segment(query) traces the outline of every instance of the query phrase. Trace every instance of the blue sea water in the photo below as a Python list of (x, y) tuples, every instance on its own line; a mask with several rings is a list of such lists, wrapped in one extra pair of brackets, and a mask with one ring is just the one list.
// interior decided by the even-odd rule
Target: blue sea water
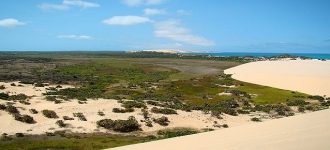
[(237, 52), (223, 52), (221, 53), (193, 53), (196, 54), (200, 54), (214, 56), (242, 56), (240, 57), (246, 56), (250, 56), (259, 57), (268, 56), (266, 57), (276, 56), (280, 55), (287, 54), (294, 56), (305, 56), (314, 59), (325, 59), (330, 60), (330, 54), (325, 54), (307, 53), (255, 53)]

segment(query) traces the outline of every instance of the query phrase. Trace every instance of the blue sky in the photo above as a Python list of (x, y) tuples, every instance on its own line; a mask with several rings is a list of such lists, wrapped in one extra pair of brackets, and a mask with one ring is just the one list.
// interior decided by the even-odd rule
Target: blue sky
[(202, 52), (289, 52), (312, 53), (330, 53), (330, 0), (204, 0), (82, 0), (0, 0), (0, 51), (14, 50), (25, 51), (35, 51), (94, 50), (135, 50), (158, 49), (169, 49), (190, 50)]

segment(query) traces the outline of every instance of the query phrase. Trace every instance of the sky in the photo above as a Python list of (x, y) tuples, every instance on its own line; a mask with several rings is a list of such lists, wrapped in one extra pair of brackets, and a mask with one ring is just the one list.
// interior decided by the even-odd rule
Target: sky
[(0, 0), (0, 51), (110, 51), (168, 49), (187, 50), (197, 52), (251, 52), (326, 53), (330, 53), (330, 0), (324, 0), (205, 0)]

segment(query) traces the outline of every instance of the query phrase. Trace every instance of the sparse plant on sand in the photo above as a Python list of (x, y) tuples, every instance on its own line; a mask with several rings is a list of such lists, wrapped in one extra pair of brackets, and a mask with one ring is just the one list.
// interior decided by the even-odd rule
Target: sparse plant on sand
[(48, 118), (58, 118), (58, 117), (55, 111), (51, 110), (48, 110), (46, 109), (41, 111), (44, 116)]

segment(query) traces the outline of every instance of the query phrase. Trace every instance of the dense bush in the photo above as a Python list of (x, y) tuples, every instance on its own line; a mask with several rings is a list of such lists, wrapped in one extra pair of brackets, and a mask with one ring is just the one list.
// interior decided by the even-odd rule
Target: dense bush
[(172, 109), (164, 108), (165, 109), (154, 107), (151, 109), (151, 112), (155, 113), (166, 114), (177, 114), (177, 111)]
[(35, 85), (35, 87), (44, 87), (44, 84), (40, 82), (37, 82)]
[(66, 125), (63, 120), (57, 120), (56, 123), (59, 127), (65, 127)]
[(162, 126), (167, 126), (169, 123), (170, 122), (167, 117), (163, 116), (161, 118), (153, 119), (154, 122), (157, 123)]
[(49, 101), (56, 101), (56, 99), (57, 101), (56, 96), (46, 96), (46, 100)]
[(239, 109), (239, 110), (236, 111), (240, 114), (250, 114), (250, 112), (248, 111)]
[(262, 121), (258, 118), (254, 117), (250, 119), (252, 120), (251, 121), (257, 122), (261, 122)]
[(6, 111), (10, 113), (11, 114), (19, 113), (19, 112), (16, 107), (12, 106), (13, 105), (9, 105), (6, 107)]
[(140, 130), (140, 126), (135, 118), (136, 117), (131, 116), (127, 119), (129, 120), (118, 120), (104, 119), (97, 121), (97, 125), (101, 127), (103, 127), (107, 129), (111, 129), (118, 132), (129, 132), (133, 131)]
[(293, 101), (287, 100), (286, 104), (289, 106), (302, 106), (310, 104), (310, 103), (303, 100), (295, 100)]
[(24, 137), (24, 134), (22, 133), (15, 133), (15, 136), (18, 137)]
[(133, 101), (126, 101), (122, 103), (122, 106), (126, 108), (146, 108), (146, 106), (143, 102)]
[(132, 108), (127, 108), (123, 109), (119, 108), (113, 108), (112, 112), (117, 113), (123, 113), (130, 112), (134, 112), (134, 109)]
[(86, 117), (82, 114), (84, 113), (73, 113), (74, 118), (75, 117), (78, 117), (78, 120), (83, 121), (87, 121)]
[(41, 111), (44, 116), (48, 118), (58, 118), (57, 114), (54, 112), (55, 111), (44, 109), (46, 110), (43, 110)]
[(4, 85), (0, 85), (0, 89), (5, 89), (5, 86)]
[(35, 109), (29, 109), (30, 113), (35, 114), (37, 114), (39, 112)]
[(4, 92), (0, 93), (0, 99), (7, 100), (8, 100), (9, 96), (7, 93), (2, 93)]
[(325, 98), (321, 96), (317, 95), (312, 96), (311, 94), (309, 97), (308, 95), (308, 98), (316, 100), (319, 100), (321, 102), (325, 100)]
[(13, 95), (9, 96), (9, 98), (7, 99), (12, 100), (24, 100), (28, 98), (28, 96), (24, 94), (16, 94), (18, 95)]
[(63, 118), (62, 116), (63, 120), (74, 120), (74, 118), (71, 118), (67, 116), (63, 116)]
[(176, 130), (178, 131), (172, 130), (161, 130), (156, 133), (164, 138), (171, 138), (175, 137), (188, 135), (193, 134), (199, 133), (197, 132), (199, 131), (188, 129), (184, 129), (180, 130)]
[(0, 104), (0, 110), (6, 110), (6, 106), (4, 104)]
[(15, 114), (13, 114), (13, 116), (15, 120), (31, 124), (36, 122), (34, 121), (36, 120), (32, 119), (34, 118), (28, 115), (21, 115), (17, 113)]

